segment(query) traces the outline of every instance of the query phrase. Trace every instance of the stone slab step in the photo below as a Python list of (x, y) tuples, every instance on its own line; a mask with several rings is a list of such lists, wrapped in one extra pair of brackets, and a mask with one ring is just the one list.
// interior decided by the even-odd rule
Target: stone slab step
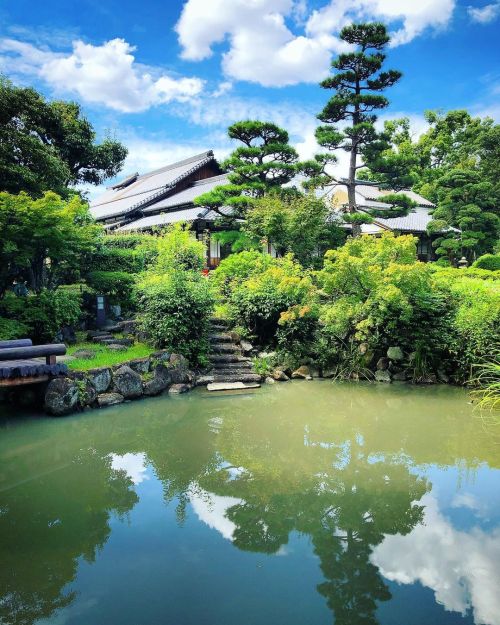
[(228, 322), (225, 320), (220, 318), (212, 317), (210, 320), (211, 325), (214, 326), (224, 327), (228, 327)]
[(225, 363), (240, 362), (241, 355), (235, 354), (211, 354), (209, 357), (209, 361), (212, 363)]
[(256, 383), (261, 382), (262, 378), (259, 374), (242, 372), (240, 373), (224, 375), (214, 374), (214, 383), (229, 382), (239, 382)]
[(230, 363), (220, 367), (214, 367), (208, 375), (223, 375), (227, 374), (230, 375), (244, 373), (254, 373), (254, 372), (251, 366), (247, 367), (229, 366), (233, 363)]
[(217, 391), (223, 391), (240, 390), (260, 388), (261, 385), (258, 383), (248, 383), (246, 384), (242, 382), (233, 382), (221, 383), (215, 382), (207, 385), (207, 390), (212, 392)]
[(241, 350), (237, 345), (226, 343), (221, 344), (212, 344), (211, 348), (211, 352), (213, 355), (220, 354), (241, 354)]
[(233, 338), (231, 334), (227, 333), (214, 333), (209, 336), (209, 338), (211, 343), (233, 343)]

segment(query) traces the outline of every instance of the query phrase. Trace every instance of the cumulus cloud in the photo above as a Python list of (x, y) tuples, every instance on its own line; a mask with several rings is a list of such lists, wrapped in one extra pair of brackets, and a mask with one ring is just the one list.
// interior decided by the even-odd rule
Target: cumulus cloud
[[(500, 569), (498, 565), (500, 558), (500, 528), (498, 527), (487, 533), (476, 526), (470, 532), (458, 531), (440, 511), (435, 497), (429, 494), (422, 498), (422, 503), (426, 506), (424, 523), (416, 527), (410, 534), (389, 536), (373, 551), (372, 560), (385, 578), (403, 584), (410, 584), (418, 582), (434, 591), (436, 600), (445, 606), (445, 610), (459, 612), (464, 616), (471, 607), (474, 614), (474, 623), (478, 624), (500, 625)], [(463, 499), (459, 504), (464, 505)]]
[(306, 82), (316, 82), (327, 75), (332, 54), (346, 49), (345, 43), (339, 40), (338, 33), (343, 26), (355, 19), (381, 19), (391, 25), (393, 38), (392, 45), (400, 45), (408, 42), (429, 28), (435, 29), (445, 27), (451, 18), (456, 0), (423, 0), (403, 3), (398, 0), (334, 0), (307, 16), (307, 5), (301, 0), (186, 0), (176, 28), (184, 59), (198, 61), (211, 57), (215, 44), (224, 44), (226, 48), (222, 55), (222, 66), (226, 75), (234, 79), (256, 82), (264, 86), (283, 86)]
[(477, 7), (469, 6), (467, 9), (469, 15), (473, 21), (482, 24), (486, 24), (491, 22), (495, 20), (500, 14), (500, 2), (494, 2), (496, 3), (489, 4), (482, 7)]
[(37, 76), (50, 86), (57, 93), (75, 93), (85, 102), (104, 105), (109, 108), (127, 113), (145, 110), (154, 105), (186, 100), (201, 93), (204, 82), (198, 78), (173, 77), (157, 69), (141, 65), (135, 61), (134, 52), (135, 48), (122, 39), (114, 39), (97, 46), (74, 40), (72, 52), (68, 53), (56, 52), (14, 39), (1, 39), (0, 44), (0, 68), (8, 68), (10, 74)]

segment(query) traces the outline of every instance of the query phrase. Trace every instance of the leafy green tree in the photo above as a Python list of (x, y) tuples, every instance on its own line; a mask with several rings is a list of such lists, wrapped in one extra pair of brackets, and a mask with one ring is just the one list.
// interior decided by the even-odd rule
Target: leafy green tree
[[(480, 172), (455, 168), (439, 178), (437, 187), (438, 205), (433, 214), (433, 219), (430, 223), (428, 228), (430, 232), (446, 232), (438, 238), (433, 243), (439, 256), (446, 257), (452, 262), (464, 255), (471, 261), (478, 255), (491, 251), (498, 239), (500, 228), (499, 210), (493, 185), (488, 181), (482, 180)], [(449, 227), (455, 227), (460, 229), (460, 235)]]
[(297, 152), (289, 143), (289, 135), (285, 130), (270, 122), (246, 120), (235, 123), (228, 128), (229, 137), (243, 143), (222, 164), (222, 168), (229, 172), (230, 184), (218, 186), (210, 192), (200, 196), (194, 201), (197, 205), (210, 207), (225, 217), (222, 207), (231, 207), (231, 218), (243, 218), (255, 199), (271, 191), (280, 191), (282, 186), (292, 180), (295, 175), (298, 158)]
[[(353, 51), (341, 54), (332, 61), (332, 67), (338, 71), (335, 75), (326, 79), (320, 83), (323, 88), (334, 90), (334, 94), (318, 116), (324, 125), (319, 126), (316, 131), (317, 142), (328, 151), (303, 164), (302, 170), (309, 177), (308, 186), (312, 187), (332, 185), (343, 185), (347, 188), (348, 204), (345, 217), (353, 224), (353, 235), (360, 234), (360, 224), (371, 219), (364, 213), (359, 213), (355, 196), (358, 170), (364, 166), (358, 161), (370, 147), (380, 142), (380, 137), (375, 128), (376, 112), (387, 107), (389, 102), (381, 93), (396, 83), (401, 78), (401, 72), (394, 70), (381, 71), (386, 56), (383, 52), (390, 39), (385, 26), (379, 23), (363, 23), (345, 26), (339, 36), (345, 42), (357, 48)], [(349, 153), (349, 166), (347, 178), (340, 179), (327, 171), (327, 166), (337, 161), (333, 152), (343, 150)], [(347, 122), (346, 128), (340, 129), (337, 124)], [(397, 181), (393, 181), (393, 188)]]
[(303, 266), (309, 267), (315, 264), (321, 264), (323, 255), (326, 250), (339, 246), (345, 239), (345, 232), (335, 224), (328, 220), (329, 209), (325, 203), (313, 195), (296, 195), (282, 198), (275, 194), (257, 199), (248, 216), (243, 229), (249, 238), (261, 243), (271, 241), (279, 257), (291, 252)]
[(0, 228), (2, 235), (0, 242), (0, 297), (14, 280), (27, 281), (31, 290), (38, 293), (44, 288), (52, 288), (58, 284), (61, 274), (69, 270), (79, 268), (81, 255), (93, 248), (101, 236), (102, 228), (94, 223), (88, 211), (88, 206), (77, 195), (66, 201), (52, 192), (47, 192), (40, 198), (35, 200), (25, 193), (14, 195), (3, 192), (0, 196)]
[(79, 105), (73, 102), (57, 101), (49, 102), (33, 88), (17, 87), (4, 78), (0, 78), (0, 190), (15, 193), (24, 191), (33, 196), (41, 196), (44, 191), (52, 190), (62, 195), (68, 195), (67, 188), (80, 183), (99, 184), (120, 171), (127, 153), (125, 146), (108, 137), (101, 143), (96, 143), (96, 134), (90, 122), (83, 116)]

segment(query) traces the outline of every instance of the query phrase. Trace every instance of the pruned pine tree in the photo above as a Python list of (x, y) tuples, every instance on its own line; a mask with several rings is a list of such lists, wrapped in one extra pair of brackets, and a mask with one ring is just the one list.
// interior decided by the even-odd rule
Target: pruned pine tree
[[(359, 212), (355, 195), (358, 170), (365, 166), (362, 161), (365, 152), (371, 147), (382, 149), (384, 141), (375, 128), (376, 112), (387, 107), (390, 102), (380, 93), (395, 84), (401, 77), (401, 72), (394, 70), (381, 71), (386, 56), (383, 52), (390, 39), (385, 26), (380, 23), (363, 23), (349, 25), (341, 30), (340, 39), (354, 47), (352, 51), (341, 54), (331, 62), (336, 73), (319, 84), (323, 87), (335, 92), (317, 118), (324, 124), (318, 127), (315, 134), (318, 144), (329, 151), (315, 156), (314, 160), (302, 164), (301, 169), (308, 179), (305, 184), (308, 188), (315, 188), (339, 185), (346, 186), (348, 201), (345, 218), (352, 223), (353, 235), (359, 235), (362, 223), (370, 221), (370, 216)], [(349, 153), (349, 165), (347, 178), (340, 178), (327, 171), (327, 167), (337, 162), (334, 151), (343, 150)], [(405, 212), (401, 207), (400, 214)]]
[[(291, 181), (295, 175), (298, 158), (297, 152), (289, 143), (289, 134), (274, 123), (248, 120), (235, 123), (228, 128), (229, 137), (242, 143), (220, 166), (228, 172), (229, 184), (219, 186), (209, 192), (198, 197), (195, 201), (197, 205), (210, 207), (223, 217), (233, 219), (244, 218), (249, 208), (256, 199), (273, 190), (280, 190), (283, 185)], [(230, 211), (222, 210), (229, 207)]]

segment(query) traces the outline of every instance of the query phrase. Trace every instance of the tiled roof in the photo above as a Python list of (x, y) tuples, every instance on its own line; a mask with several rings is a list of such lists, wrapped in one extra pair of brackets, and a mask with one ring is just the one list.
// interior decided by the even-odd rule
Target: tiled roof
[(413, 232), (427, 232), (427, 227), (432, 218), (428, 209), (421, 207), (417, 207), (416, 209), (412, 210), (405, 216), (390, 218), (374, 218), (374, 222), (394, 230)]
[(223, 174), (198, 181), (197, 181), (187, 188), (154, 203), (143, 210), (145, 214), (165, 209), (171, 209), (180, 206), (191, 205), (197, 197), (210, 191), (217, 186), (229, 183), (227, 175)]
[(124, 187), (119, 187), (120, 183), (109, 189), (100, 197), (91, 204), (90, 211), (94, 218), (98, 220), (125, 214), (136, 208), (153, 202), (156, 197), (160, 197), (186, 176), (214, 159), (213, 151), (207, 151), (195, 156), (140, 176)]
[(194, 207), (181, 210), (162, 213), (143, 217), (130, 223), (118, 228), (117, 232), (123, 232), (137, 230), (142, 230), (154, 227), (161, 226), (184, 221), (189, 222), (197, 219), (207, 210), (200, 207)]
[(420, 206), (427, 207), (434, 207), (434, 204), (422, 196), (410, 190), (394, 191), (381, 189), (375, 185), (366, 185), (360, 184), (356, 186), (356, 192), (367, 200), (377, 200), (382, 196), (395, 193), (405, 195), (414, 201)]

